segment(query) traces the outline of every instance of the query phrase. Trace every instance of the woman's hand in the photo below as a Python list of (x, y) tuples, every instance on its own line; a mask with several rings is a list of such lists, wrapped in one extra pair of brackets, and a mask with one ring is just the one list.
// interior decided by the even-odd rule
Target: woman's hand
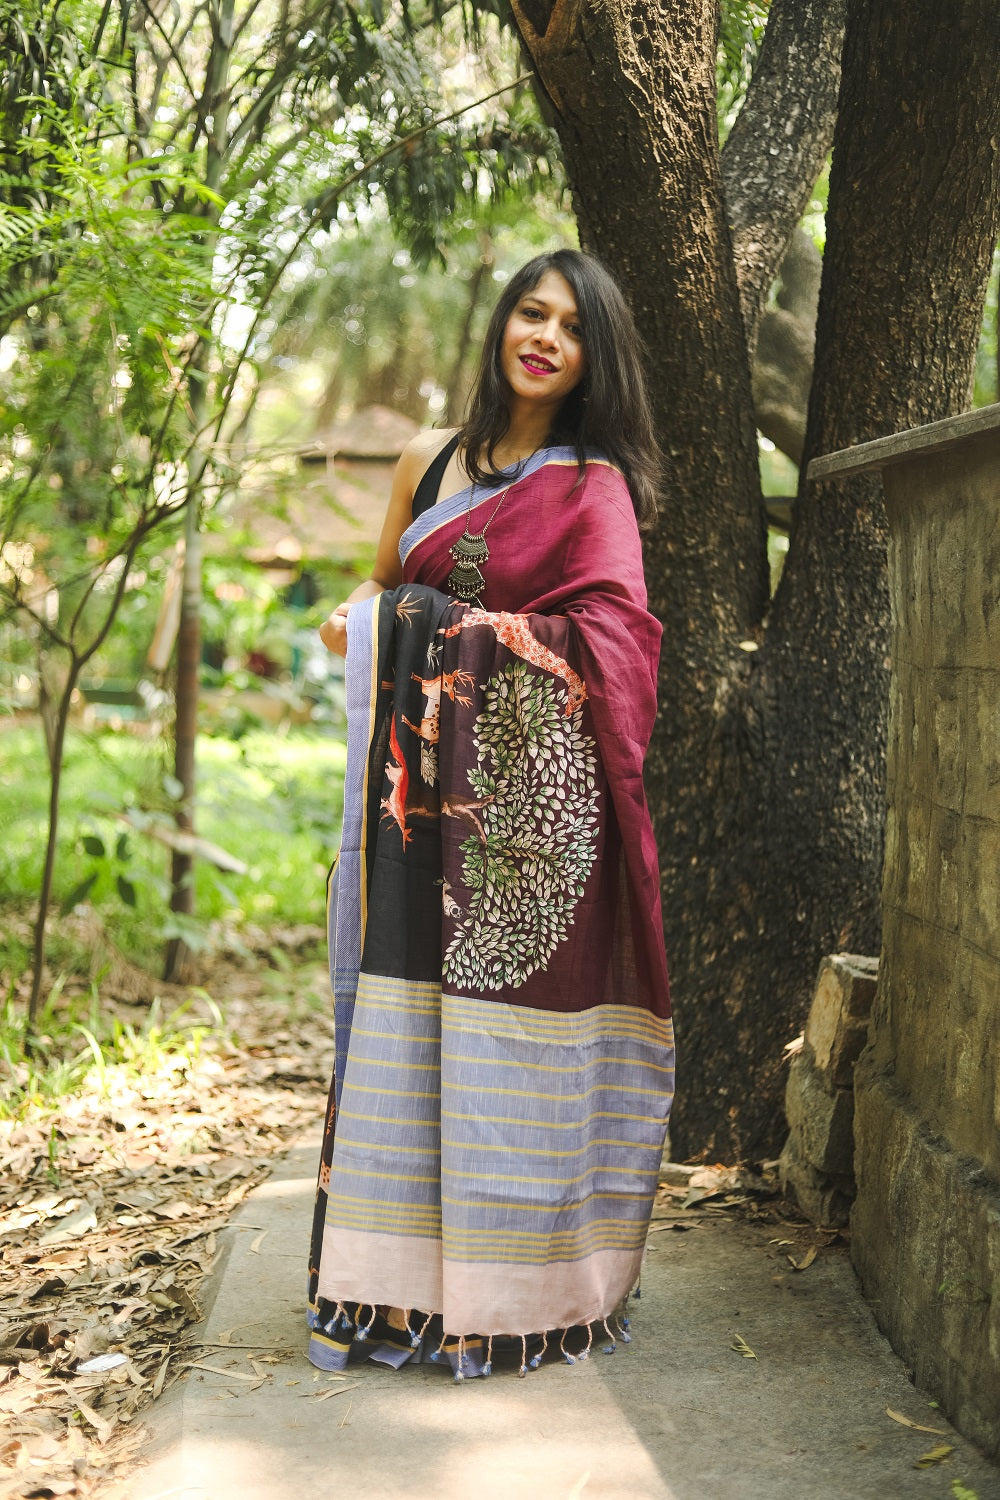
[(333, 653), (346, 658), (347, 650), (347, 616), (351, 607), (351, 602), (344, 602), (337, 607), (319, 629), (319, 635), (324, 645)]

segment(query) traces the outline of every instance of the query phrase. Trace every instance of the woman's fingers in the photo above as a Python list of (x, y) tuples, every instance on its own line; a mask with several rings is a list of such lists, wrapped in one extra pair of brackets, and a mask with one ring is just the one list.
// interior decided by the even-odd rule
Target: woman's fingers
[(319, 628), (320, 638), (325, 646), (332, 652), (346, 658), (347, 646), (347, 607), (339, 606)]

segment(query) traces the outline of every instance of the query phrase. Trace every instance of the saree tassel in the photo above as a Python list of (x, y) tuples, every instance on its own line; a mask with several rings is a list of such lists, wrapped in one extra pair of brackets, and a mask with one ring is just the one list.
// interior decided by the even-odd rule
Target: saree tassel
[(454, 1374), (454, 1379), (455, 1383), (463, 1383), (465, 1379), (463, 1365), (465, 1358), (465, 1337), (460, 1335), (458, 1343), (457, 1364)]
[(482, 1370), (483, 1376), (489, 1376), (492, 1372), (492, 1362), (493, 1334), (488, 1336), (487, 1358)]
[(521, 1335), (522, 1351), (522, 1362), (518, 1374), (519, 1378), (525, 1377), (527, 1373), (526, 1352), (526, 1336)]
[(612, 1354), (616, 1351), (617, 1343), (614, 1334), (610, 1328), (608, 1318), (603, 1319), (603, 1327), (611, 1342), (603, 1348), (603, 1352), (607, 1354)]
[(429, 1355), (429, 1362), (435, 1363), (439, 1363), (447, 1357), (444, 1353), (444, 1348), (448, 1335), (444, 1332), (438, 1348)]
[(580, 1361), (589, 1357), (591, 1351), (593, 1339), (593, 1333), (592, 1324), (587, 1324), (588, 1337), (587, 1344), (577, 1357)]
[(576, 1363), (576, 1358), (565, 1348), (565, 1342), (569, 1329), (565, 1328), (560, 1341), (559, 1349), (566, 1363), (571, 1364)]
[(408, 1332), (410, 1332), (411, 1346), (415, 1349), (420, 1347), (429, 1325), (432, 1318), (433, 1314), (428, 1314), (418, 1334), (413, 1332), (409, 1327), (409, 1323), (407, 1319)]
[[(375, 1305), (371, 1303), (372, 1314), (368, 1324), (364, 1327), (358, 1326), (355, 1336), (355, 1341), (361, 1343), (366, 1342), (377, 1315), (377, 1309)], [(359, 1325), (363, 1305), (359, 1305), (358, 1314), (358, 1321)]]
[(547, 1331), (543, 1331), (543, 1339), (542, 1346), (538, 1353), (534, 1355), (529, 1363), (529, 1368), (533, 1369), (537, 1369), (541, 1363), (547, 1350)]
[(621, 1318), (616, 1320), (619, 1333), (622, 1342), (627, 1344), (633, 1340), (630, 1331), (630, 1320), (627, 1313), (623, 1313)]

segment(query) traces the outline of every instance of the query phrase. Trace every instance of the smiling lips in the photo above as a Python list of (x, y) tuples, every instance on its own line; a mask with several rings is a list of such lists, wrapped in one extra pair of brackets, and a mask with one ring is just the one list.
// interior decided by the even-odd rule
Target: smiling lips
[(523, 355), (519, 357), (522, 364), (530, 373), (547, 376), (556, 372), (556, 367), (543, 357), (535, 355)]

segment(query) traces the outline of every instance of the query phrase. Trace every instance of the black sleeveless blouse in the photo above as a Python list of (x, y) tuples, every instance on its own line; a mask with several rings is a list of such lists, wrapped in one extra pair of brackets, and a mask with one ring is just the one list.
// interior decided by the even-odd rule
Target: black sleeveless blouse
[(418, 483), (412, 500), (412, 516), (414, 520), (421, 514), (436, 503), (444, 474), (452, 457), (460, 444), (461, 432), (448, 441), (431, 462)]

